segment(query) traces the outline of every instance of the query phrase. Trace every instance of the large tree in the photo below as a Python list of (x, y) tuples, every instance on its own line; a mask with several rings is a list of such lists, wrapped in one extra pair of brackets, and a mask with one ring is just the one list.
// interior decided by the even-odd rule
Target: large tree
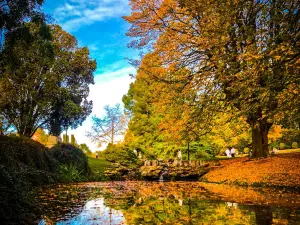
[[(272, 0), (256, 1), (244, 0), (240, 1), (222, 0), (207, 1), (203, 0), (167, 0), (157, 1), (131, 0), (132, 14), (124, 18), (133, 25), (127, 35), (138, 38), (132, 42), (132, 46), (138, 48), (149, 47), (158, 54), (163, 62), (164, 68), (176, 69), (185, 68), (192, 72), (186, 78), (183, 91), (190, 92), (197, 91), (198, 97), (196, 103), (202, 106), (209, 107), (217, 104), (225, 110), (237, 111), (236, 115), (245, 117), (252, 129), (252, 145), (254, 157), (266, 157), (268, 150), (268, 132), (273, 123), (279, 122), (283, 117), (289, 117), (289, 110), (294, 111), (291, 104), (283, 104), (287, 102), (296, 102), (299, 97), (299, 53), (299, 0)], [(164, 77), (165, 82), (170, 82), (169, 75)]]
[(25, 36), (29, 34), (29, 30), (26, 29), (25, 23), (30, 21), (41, 22), (45, 21), (45, 16), (41, 9), (42, 3), (43, 5), (44, 0), (2, 0), (0, 3), (0, 49), (1, 51), (5, 41), (5, 35), (9, 34), (16, 37), (21, 35)]
[[(203, 107), (195, 103), (196, 91), (184, 93), (180, 91), (185, 87), (185, 78), (189, 75), (189, 71), (185, 69), (175, 70), (171, 74), (169, 69), (164, 68), (159, 56), (154, 53), (145, 55), (143, 59), (140, 68), (138, 69), (135, 82), (131, 84), (128, 94), (123, 97), (124, 106), (133, 114), (129, 124), (129, 129), (126, 135), (125, 140), (128, 145), (141, 149), (147, 153), (161, 157), (168, 156), (184, 144), (188, 147), (188, 143), (197, 140), (211, 129), (213, 123), (208, 124), (203, 122), (204, 114), (211, 117), (217, 112), (213, 110), (205, 112)], [(168, 82), (161, 82), (160, 79), (164, 79), (165, 76), (173, 77), (174, 79)], [(202, 119), (197, 115), (202, 114)]]
[(87, 135), (92, 141), (101, 145), (104, 143), (111, 144), (115, 144), (116, 140), (117, 137), (123, 134), (127, 126), (127, 117), (122, 111), (120, 104), (116, 104), (115, 106), (111, 106), (107, 105), (104, 107), (105, 113), (105, 115), (101, 118), (94, 116), (92, 118), (93, 124), (90, 131), (87, 132)]
[(57, 25), (43, 25), (45, 29), (49, 32), (48, 38), (45, 38), (45, 33), (41, 32), (41, 28), (39, 24), (31, 23), (25, 24), (30, 33), (30, 41), (20, 36), (12, 45), (8, 36), (0, 61), (1, 66), (0, 69), (2, 77), (0, 81), (0, 110), (2, 115), (15, 126), (19, 134), (23, 136), (31, 137), (39, 127), (45, 127), (49, 129), (52, 134), (59, 135), (62, 130), (70, 127), (74, 128), (81, 124), (86, 117), (90, 114), (92, 106), (92, 102), (87, 100), (89, 92), (89, 85), (93, 83), (93, 73), (96, 67), (96, 62), (90, 59), (87, 47), (79, 48), (75, 38), (63, 30)]
[(10, 30), (19, 26), (23, 24), (26, 19), (28, 21), (29, 18), (34, 18), (42, 15), (41, 8), (42, 3), (43, 4), (44, 0), (1, 0), (0, 3), (0, 30), (5, 29)]

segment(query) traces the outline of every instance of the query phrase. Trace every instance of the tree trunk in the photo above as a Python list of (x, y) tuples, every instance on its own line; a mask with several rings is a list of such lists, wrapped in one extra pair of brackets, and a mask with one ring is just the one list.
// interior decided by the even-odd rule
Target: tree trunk
[(20, 136), (21, 137), (25, 137), (30, 138), (34, 135), (33, 131), (34, 130), (30, 127), (21, 126), (21, 127), (17, 129), (18, 133)]
[(4, 124), (0, 123), (0, 136), (3, 136), (4, 134), (3, 125)]
[(189, 145), (190, 143), (188, 141), (188, 150), (187, 148), (188, 156), (188, 161), (190, 161), (190, 146)]
[(255, 121), (252, 125), (252, 156), (253, 158), (262, 157), (267, 157), (268, 153), (268, 134), (269, 130), (272, 125), (273, 124), (269, 123), (264, 119), (265, 120)]
[(253, 208), (255, 212), (256, 220), (256, 224), (270, 225), (273, 224), (273, 217), (271, 208), (268, 206), (253, 206)]

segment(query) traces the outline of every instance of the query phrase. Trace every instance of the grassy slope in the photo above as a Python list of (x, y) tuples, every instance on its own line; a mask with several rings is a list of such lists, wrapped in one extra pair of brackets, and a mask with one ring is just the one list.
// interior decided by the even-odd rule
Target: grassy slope
[(104, 172), (110, 164), (111, 163), (107, 161), (103, 158), (101, 158), (95, 159), (97, 158), (88, 157), (88, 162), (91, 169), (92, 173), (100, 177), (103, 177), (103, 174)]
[(300, 160), (300, 152), (295, 152), (295, 150), (290, 153), (284, 153), (271, 156), (267, 158), (259, 159), (253, 159), (249, 160), (248, 157), (235, 158), (227, 160), (220, 160), (221, 166), (220, 168), (217, 168), (211, 171), (202, 178), (204, 181), (216, 183), (239, 184), (247, 185), (268, 186), (300, 187), (300, 172), (299, 168)]

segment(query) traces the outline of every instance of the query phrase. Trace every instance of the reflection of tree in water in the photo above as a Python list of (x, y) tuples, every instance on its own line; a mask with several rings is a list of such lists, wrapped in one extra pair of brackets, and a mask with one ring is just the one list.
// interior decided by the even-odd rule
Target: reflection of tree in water
[(259, 206), (255, 205), (257, 206), (249, 206), (249, 210), (251, 210), (255, 212), (255, 220), (257, 225), (262, 225), (281, 224), (296, 224), (298, 225), (300, 220), (300, 213), (299, 209), (293, 209), (279, 208), (267, 206)]
[(68, 187), (58, 189), (52, 189), (42, 197), (43, 203), (47, 203), (44, 208), (48, 208), (46, 215), (54, 220), (64, 220), (73, 216), (81, 213), (80, 205), (89, 200), (100, 198), (104, 198), (104, 205), (110, 209), (110, 213), (108, 217), (108, 223), (103, 223), (103, 225), (107, 224), (114, 219), (114, 215), (113, 210), (121, 210), (126, 220), (126, 224), (154, 224), (187, 224), (192, 225), (205, 224), (221, 224), (225, 225), (238, 224), (288, 224), (297, 224), (300, 219), (300, 215), (299, 206), (294, 209), (286, 207), (277, 207), (273, 200), (272, 207), (268, 206), (258, 205), (262, 202), (247, 201), (252, 205), (248, 205), (242, 201), (244, 195), (240, 197), (240, 202), (237, 196), (233, 202), (229, 202), (231, 198), (211, 192), (205, 191), (196, 185), (198, 183), (167, 183), (163, 184), (153, 183), (123, 183), (118, 184), (112, 183), (102, 184), (98, 187)]
[(257, 225), (272, 225), (272, 219), (273, 217), (271, 208), (268, 206), (252, 206), (251, 208), (254, 210), (256, 218), (256, 220), (255, 220)]
[(173, 196), (167, 196), (165, 197), (157, 198), (151, 197), (143, 199), (141, 204), (137, 204), (125, 211), (123, 211), (125, 217), (128, 224), (187, 224), (191, 225), (204, 224), (222, 224), (226, 225), (237, 224), (254, 224), (255, 219), (254, 214), (248, 213), (248, 211), (233, 207), (228, 206), (226, 203), (214, 201), (206, 201), (190, 198), (182, 200), (183, 199), (177, 199)]

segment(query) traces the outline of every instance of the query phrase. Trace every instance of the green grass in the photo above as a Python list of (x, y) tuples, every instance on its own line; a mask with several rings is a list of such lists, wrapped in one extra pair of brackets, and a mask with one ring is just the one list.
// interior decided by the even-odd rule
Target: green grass
[(292, 149), (278, 150), (278, 154), (291, 153), (296, 153), (300, 152), (300, 148), (296, 149)]
[(88, 157), (88, 162), (90, 167), (93, 173), (94, 172), (98, 173), (102, 172), (102, 174), (111, 163), (107, 161), (103, 158), (98, 158), (98, 159), (90, 157)]
[(216, 159), (231, 159), (243, 157), (247, 156), (249, 154), (237, 154), (239, 155), (234, 155), (236, 156), (232, 158), (228, 158), (227, 156), (216, 156)]

